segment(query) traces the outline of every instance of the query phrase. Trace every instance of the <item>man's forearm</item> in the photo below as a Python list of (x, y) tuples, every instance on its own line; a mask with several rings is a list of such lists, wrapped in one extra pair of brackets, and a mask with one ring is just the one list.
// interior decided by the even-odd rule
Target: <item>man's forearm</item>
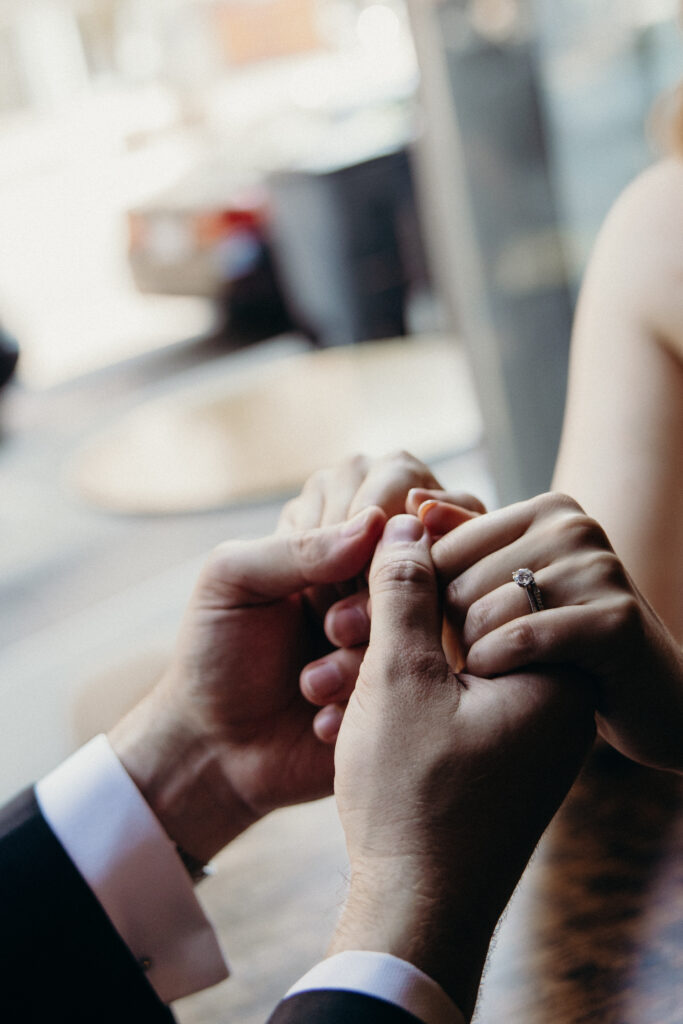
[(442, 887), (430, 887), (426, 876), (410, 879), (390, 878), (390, 869), (380, 876), (353, 878), (347, 900), (329, 950), (330, 956), (349, 950), (368, 950), (391, 955), (412, 964), (436, 981), (469, 1020), (472, 1014), (489, 945), (497, 917), (488, 907), (472, 907), (470, 880), (464, 880), (461, 893), (454, 891), (453, 881)]
[(173, 842), (197, 860), (205, 863), (258, 818), (234, 793), (227, 780), (224, 765), (227, 755), (219, 743), (193, 729), (191, 722), (182, 721), (163, 700), (163, 690), (159, 689), (151, 694), (122, 720), (109, 734), (108, 738), (117, 756)]

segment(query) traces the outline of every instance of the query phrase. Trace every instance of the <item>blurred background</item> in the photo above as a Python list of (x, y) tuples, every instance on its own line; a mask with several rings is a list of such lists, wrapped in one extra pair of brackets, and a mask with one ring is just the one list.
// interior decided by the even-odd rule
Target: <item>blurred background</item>
[[(198, 568), (208, 548), (227, 537), (260, 535), (273, 529), (280, 505), (312, 471), (359, 450), (377, 454), (403, 447), (428, 460), (445, 485), (472, 490), (492, 506), (540, 492), (549, 485), (562, 417), (571, 319), (579, 281), (601, 220), (624, 185), (657, 156), (664, 143), (667, 101), (683, 69), (675, 0), (0, 0), (0, 679), (4, 724), (0, 752), (0, 795), (6, 797), (119, 716), (159, 675)], [(344, 850), (329, 804), (285, 812), (251, 831), (227, 852), (205, 892), (236, 967), (234, 980), (179, 1007), (180, 1021), (258, 1021), (287, 985), (320, 954), (340, 895)], [(291, 919), (271, 912), (280, 899), (316, 922), (293, 942)]]

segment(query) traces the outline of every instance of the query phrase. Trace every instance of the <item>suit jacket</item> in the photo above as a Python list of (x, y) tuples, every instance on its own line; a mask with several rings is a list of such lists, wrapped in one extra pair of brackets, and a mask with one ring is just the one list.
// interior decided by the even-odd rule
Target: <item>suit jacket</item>
[[(10, 1024), (171, 1024), (175, 1017), (157, 996), (140, 967), (44, 819), (31, 788), (0, 810), (0, 1018)], [(412, 1014), (381, 1000), (350, 992), (329, 990), (300, 993), (279, 1003), (267, 1024), (420, 1024)]]

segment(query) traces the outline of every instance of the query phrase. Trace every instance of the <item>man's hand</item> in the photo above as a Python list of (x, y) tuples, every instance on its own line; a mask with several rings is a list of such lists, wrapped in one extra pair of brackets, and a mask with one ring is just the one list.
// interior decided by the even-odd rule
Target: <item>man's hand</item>
[(278, 530), (284, 532), (335, 524), (351, 518), (369, 506), (379, 506), (389, 517), (404, 512), (408, 493), (415, 488), (438, 488), (439, 484), (428, 467), (408, 452), (400, 451), (380, 457), (370, 457), (359, 454), (346, 459), (335, 466), (315, 472), (306, 482), (300, 495), (288, 502), (282, 510)]
[[(411, 489), (419, 486), (433, 488), (438, 487), (438, 483), (427, 466), (408, 452), (400, 451), (380, 457), (370, 457), (359, 454), (343, 460), (335, 466), (317, 471), (307, 480), (300, 495), (288, 502), (283, 508), (278, 525), (278, 532), (288, 532), (341, 523), (368, 507), (380, 507), (388, 518), (403, 511), (407, 495)], [(365, 647), (331, 639), (331, 646), (343, 649), (311, 667), (312, 672), (305, 675), (306, 680), (317, 679), (319, 687), (326, 690), (325, 703), (335, 700), (341, 679), (345, 688), (350, 680), (355, 680)], [(356, 580), (334, 586), (318, 586), (308, 589), (307, 600), (322, 620), (332, 605), (350, 596), (362, 604), (367, 601), (367, 584), (362, 574)], [(367, 634), (361, 643), (367, 644)]]
[(335, 790), (351, 863), (351, 882), (348, 900), (331, 950), (365, 949), (391, 953), (417, 965), (440, 983), (466, 1015), (471, 1013), (491, 934), (538, 840), (568, 790), (595, 735), (588, 687), (568, 684), (557, 673), (529, 672), (488, 680), (451, 672), (441, 647), (441, 615), (428, 535), (418, 518), (403, 515), (389, 520), (371, 566), (370, 585), (373, 612), (370, 644), (337, 739)]
[[(408, 452), (400, 451), (378, 458), (358, 455), (343, 461), (337, 466), (317, 472), (308, 480), (300, 495), (284, 507), (278, 528), (282, 532), (339, 522), (369, 506), (379, 506), (389, 518), (404, 512), (407, 503), (419, 495), (454, 502), (463, 508), (464, 517), (486, 511), (481, 503), (470, 494), (444, 492), (427, 466)], [(334, 649), (306, 668), (301, 677), (302, 692), (311, 702), (322, 706), (343, 703), (352, 692), (369, 637), (368, 592), (364, 579), (360, 578), (353, 583), (337, 587), (316, 588), (307, 595), (322, 619), (329, 611), (325, 623), (326, 635)], [(334, 708), (316, 720), (315, 727), (319, 737), (329, 742), (335, 739), (338, 716)]]
[(264, 540), (226, 543), (217, 549), (201, 575), (185, 618), (173, 662), (152, 693), (110, 733), (112, 746), (172, 839), (190, 854), (205, 862), (252, 822), (273, 808), (327, 795), (332, 789), (333, 759), (331, 750), (316, 739), (311, 725), (314, 711), (299, 692), (299, 675), (302, 667), (326, 648), (322, 625), (313, 613), (305, 596), (308, 588), (353, 579), (367, 567), (386, 519), (380, 508), (368, 508), (346, 524), (278, 535)]

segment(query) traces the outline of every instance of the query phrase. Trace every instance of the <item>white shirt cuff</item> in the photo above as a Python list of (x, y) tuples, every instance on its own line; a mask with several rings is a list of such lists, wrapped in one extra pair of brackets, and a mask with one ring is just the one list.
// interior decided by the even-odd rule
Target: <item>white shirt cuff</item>
[(190, 879), (173, 844), (112, 749), (106, 737), (102, 734), (87, 744), (36, 785), (36, 796), (44, 817), (64, 849), (97, 898), (124, 942), (140, 963), (148, 963), (146, 977), (165, 1004), (217, 983), (228, 976), (228, 968), (212, 927), (197, 900)]
[(372, 996), (398, 1006), (412, 1014), (426, 1024), (465, 1024), (464, 1017), (444, 991), (436, 982), (413, 965), (388, 954), (365, 951), (346, 951), (335, 955), (315, 966), (287, 992), (287, 997), (302, 992), (314, 990), (345, 990)]

